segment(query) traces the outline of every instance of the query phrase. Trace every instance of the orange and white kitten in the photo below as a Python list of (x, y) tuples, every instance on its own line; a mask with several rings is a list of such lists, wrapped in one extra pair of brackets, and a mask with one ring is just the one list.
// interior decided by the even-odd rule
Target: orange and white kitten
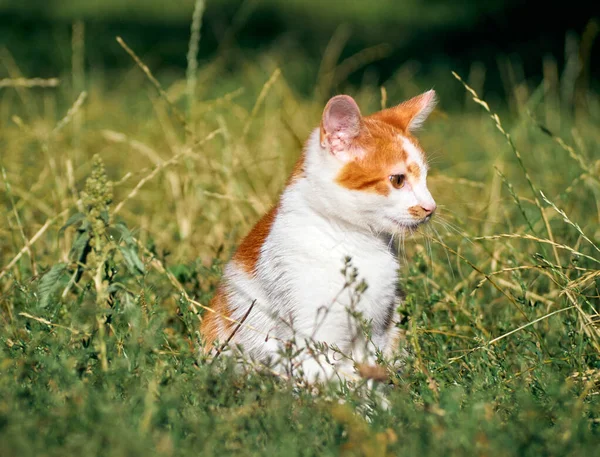
[[(390, 357), (398, 349), (397, 308), (401, 300), (398, 279), (399, 262), (393, 247), (393, 236), (408, 231), (429, 220), (437, 207), (425, 183), (428, 169), (422, 148), (412, 134), (425, 120), (435, 106), (435, 92), (431, 90), (394, 107), (363, 117), (354, 99), (346, 95), (334, 96), (326, 105), (319, 128), (313, 131), (277, 204), (252, 229), (226, 267), (223, 279), (210, 306), (213, 311), (204, 313), (201, 331), (207, 353), (217, 340), (222, 343), (231, 338), (231, 343), (242, 346), (245, 353), (254, 359), (276, 361), (286, 342), (293, 339), (303, 352), (297, 357), (298, 363), (293, 375), (304, 374), (309, 381), (330, 379), (334, 376), (356, 380), (355, 363), (374, 364), (377, 350)], [(368, 288), (358, 295), (345, 288), (347, 279), (341, 272), (346, 257), (350, 257), (359, 279), (365, 281)], [(369, 341), (349, 311), (357, 312), (372, 325)], [(312, 350), (312, 342), (319, 342), (325, 353)]]

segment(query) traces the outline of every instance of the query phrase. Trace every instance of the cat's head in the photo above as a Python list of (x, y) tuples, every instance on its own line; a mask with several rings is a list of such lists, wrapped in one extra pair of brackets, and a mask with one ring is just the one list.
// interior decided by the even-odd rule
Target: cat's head
[(323, 112), (318, 139), (319, 154), (322, 170), (317, 172), (335, 185), (327, 187), (333, 191), (328, 194), (328, 210), (351, 222), (379, 232), (395, 233), (414, 228), (430, 219), (436, 208), (436, 204), (427, 186), (426, 180), (428, 168), (424, 153), (412, 132), (420, 126), (435, 107), (436, 101), (435, 92), (431, 90), (394, 107), (380, 111), (368, 116), (362, 116), (358, 106), (352, 97), (345, 95), (336, 96), (329, 100)]

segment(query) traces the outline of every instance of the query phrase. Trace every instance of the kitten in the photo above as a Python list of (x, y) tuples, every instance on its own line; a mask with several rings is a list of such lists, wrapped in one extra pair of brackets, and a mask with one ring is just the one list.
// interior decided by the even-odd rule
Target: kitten
[[(312, 132), (277, 204), (250, 231), (225, 269), (225, 273), (201, 325), (205, 351), (209, 352), (217, 341), (241, 345), (246, 354), (261, 361), (276, 360), (286, 342), (293, 339), (302, 350), (291, 375), (304, 375), (309, 382), (330, 379), (334, 376), (350, 379), (357, 379), (355, 364), (374, 365), (376, 350), (390, 357), (398, 348), (397, 309), (402, 296), (397, 286), (399, 263), (393, 247), (393, 237), (415, 228), (430, 219), (437, 207), (425, 183), (428, 170), (423, 151), (411, 133), (422, 124), (435, 106), (435, 92), (430, 90), (397, 106), (363, 117), (354, 99), (346, 95), (335, 96), (326, 104), (319, 127)], [(346, 286), (347, 279), (341, 272), (347, 256), (367, 286), (365, 290), (355, 291)], [(350, 311), (359, 313), (371, 326), (370, 338), (366, 338), (355, 317), (349, 315)], [(320, 350), (315, 352), (313, 342), (318, 342)]]

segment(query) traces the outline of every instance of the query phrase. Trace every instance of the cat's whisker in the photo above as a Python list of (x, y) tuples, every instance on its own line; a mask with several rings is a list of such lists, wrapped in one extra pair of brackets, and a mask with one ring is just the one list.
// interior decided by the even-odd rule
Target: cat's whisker
[(438, 216), (435, 218), (436, 219), (431, 221), (432, 225), (436, 225), (436, 224), (445, 229), (447, 234), (453, 234), (462, 235), (462, 231), (457, 227), (440, 216)]
[(470, 236), (454, 224), (445, 219), (440, 215), (436, 215), (436, 218), (433, 219), (432, 222), (437, 223), (449, 231), (452, 231), (471, 244), (474, 244)]
[[(431, 238), (425, 233), (424, 241), (425, 240), (426, 249), (428, 253), (428, 259), (427, 261), (429, 265), (428, 271), (433, 272), (433, 253), (431, 243), (429, 238)], [(423, 231), (424, 232), (430, 228), (426, 226)]]
[(437, 237), (440, 242), (440, 244), (443, 248), (444, 252), (445, 252), (448, 264), (449, 270), (451, 273), (453, 279), (455, 279), (454, 272), (451, 262), (448, 250), (446, 248), (445, 244), (440, 236), (438, 232), (432, 224), (431, 228)]
[(438, 163), (439, 158), (440, 160), (442, 156), (442, 152), (437, 150), (432, 150), (434, 151), (428, 151), (427, 158), (427, 162), (429, 165), (433, 165), (437, 163)]
[(405, 241), (406, 239), (406, 232), (407, 231), (403, 230), (400, 232), (401, 236), (401, 248), (400, 253), (401, 251), (402, 259), (404, 264), (408, 264), (408, 261), (406, 255)]
[(453, 216), (453, 219), (457, 219), (453, 212), (449, 210), (442, 206), (436, 215), (435, 220), (442, 221), (449, 225), (452, 229), (458, 233), (465, 234), (464, 230), (461, 230), (460, 226), (454, 222), (445, 217), (447, 214)]

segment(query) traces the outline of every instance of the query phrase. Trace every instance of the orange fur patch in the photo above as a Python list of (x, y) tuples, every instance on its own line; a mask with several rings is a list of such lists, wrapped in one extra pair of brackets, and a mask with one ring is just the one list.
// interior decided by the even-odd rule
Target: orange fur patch
[(305, 151), (303, 150), (300, 156), (296, 162), (294, 166), (291, 174), (288, 179), (286, 183), (286, 187), (294, 183), (301, 178), (305, 176), (305, 171), (304, 167), (305, 163)]
[(431, 99), (430, 93), (424, 93), (400, 104), (396, 106), (385, 109), (371, 115), (371, 117), (394, 126), (406, 134), (408, 133), (408, 128), (411, 122), (424, 108), (424, 102)]
[(323, 144), (325, 140), (326, 136), (326, 133), (325, 128), (323, 124), (323, 120), (321, 120), (320, 127), (320, 136), (319, 138), (320, 144)]
[(419, 206), (413, 206), (409, 208), (408, 209), (408, 213), (417, 218), (422, 218), (426, 217), (427, 213), (424, 209)]
[(253, 276), (256, 271), (256, 265), (260, 255), (260, 252), (265, 240), (269, 234), (277, 212), (277, 205), (264, 215), (243, 240), (235, 254), (233, 259), (238, 265), (242, 267), (245, 272)]
[(206, 311), (203, 317), (201, 325), (201, 333), (203, 340), (205, 353), (208, 353), (212, 348), (214, 342), (220, 338), (227, 337), (219, 334), (220, 329), (224, 329), (227, 333), (233, 330), (233, 322), (225, 318), (231, 318), (231, 312), (224, 287), (220, 284), (209, 306), (215, 312)]
[[(201, 332), (204, 343), (205, 352), (209, 352), (212, 348), (214, 341), (220, 338), (227, 338), (233, 330), (233, 321), (226, 319), (231, 317), (231, 311), (224, 286), (220, 284), (209, 306), (214, 312), (208, 311), (204, 314), (201, 326)], [(232, 259), (248, 274), (254, 275), (261, 248), (265, 240), (269, 233), (277, 212), (277, 208), (275, 205), (268, 213), (264, 215), (243, 240)], [(219, 333), (224, 330), (225, 335)], [(300, 158), (299, 163), (304, 159)]]
[(400, 109), (400, 107), (393, 107), (378, 112), (371, 115), (371, 117), (385, 123), (393, 126), (398, 129), (401, 133), (406, 134), (407, 132), (407, 127), (414, 116), (414, 112), (413, 114), (412, 111), (405, 111)]
[[(407, 154), (397, 136), (403, 135), (415, 144), (414, 138), (394, 125), (387, 122), (385, 116), (381, 116), (382, 111), (362, 119), (362, 128), (360, 134), (354, 140), (354, 145), (365, 152), (364, 156), (346, 164), (337, 176), (337, 182), (348, 189), (372, 192), (387, 196), (390, 192), (389, 177), (394, 166), (407, 160)], [(407, 164), (407, 173), (417, 180), (421, 172), (417, 164)]]
[(421, 172), (420, 168), (417, 164), (413, 163), (412, 163), (408, 165), (407, 169), (407, 173), (411, 178), (415, 180), (415, 181), (419, 179)]

